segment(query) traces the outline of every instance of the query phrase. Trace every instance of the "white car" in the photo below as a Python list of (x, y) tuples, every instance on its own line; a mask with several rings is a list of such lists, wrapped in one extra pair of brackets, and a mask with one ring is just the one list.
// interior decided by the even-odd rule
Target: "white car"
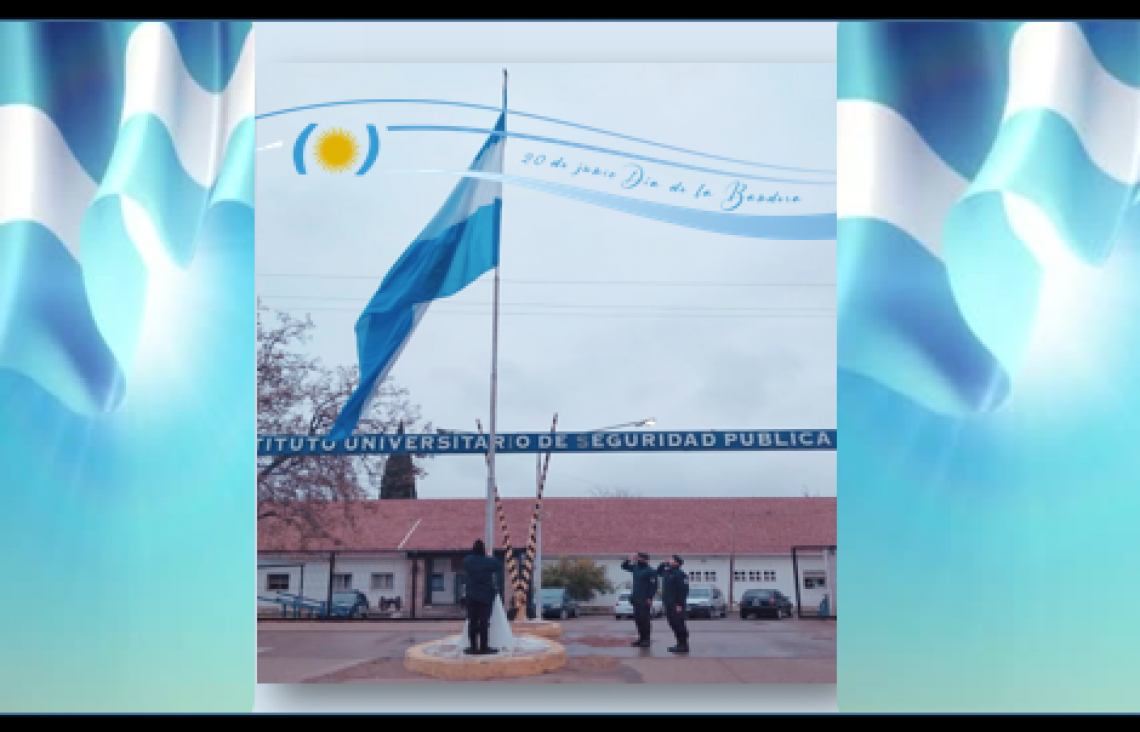
[(712, 584), (690, 584), (686, 608), (688, 618), (702, 617), (709, 618), (723, 618), (727, 617), (728, 604), (721, 590)]
[[(630, 601), (631, 592), (625, 591), (620, 593), (617, 601), (614, 607), (614, 619), (633, 618), (633, 610)], [(653, 602), (653, 608), (651, 613), (651, 617), (661, 618), (664, 613), (663, 606), (660, 598), (655, 598)]]

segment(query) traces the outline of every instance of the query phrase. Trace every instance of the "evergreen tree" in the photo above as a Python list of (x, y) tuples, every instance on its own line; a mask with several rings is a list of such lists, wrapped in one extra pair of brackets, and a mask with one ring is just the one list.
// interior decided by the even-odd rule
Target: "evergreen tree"
[[(416, 473), (411, 454), (395, 454), (388, 456), (380, 486), (380, 499), (416, 499)], [(398, 429), (398, 434), (403, 435), (405, 430), (402, 421)]]

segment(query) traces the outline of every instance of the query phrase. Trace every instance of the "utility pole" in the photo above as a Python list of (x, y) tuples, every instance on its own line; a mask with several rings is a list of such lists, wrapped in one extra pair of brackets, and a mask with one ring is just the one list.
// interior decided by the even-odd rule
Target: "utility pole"
[(731, 607), (734, 601), (735, 555), (735, 536), (736, 514), (734, 510), (731, 514), (730, 564), (729, 571), (729, 607)]

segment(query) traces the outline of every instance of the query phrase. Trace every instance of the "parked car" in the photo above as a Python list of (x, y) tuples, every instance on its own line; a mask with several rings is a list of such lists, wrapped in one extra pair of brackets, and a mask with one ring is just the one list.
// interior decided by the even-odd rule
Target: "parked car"
[(700, 617), (711, 618), (715, 617), (726, 618), (728, 606), (724, 595), (719, 588), (711, 585), (704, 585), (690, 584), (686, 608), (688, 616), (693, 618)]
[(369, 607), (369, 602), (365, 594), (358, 590), (342, 590), (333, 592), (331, 616), (336, 617), (362, 617), (368, 613)]
[[(633, 618), (633, 613), (632, 606), (630, 602), (631, 593), (628, 591), (624, 591), (619, 594), (618, 600), (615, 605), (614, 615), (616, 619), (629, 618)], [(662, 617), (664, 612), (660, 597), (654, 598), (651, 614), (651, 617)]]
[(554, 617), (565, 619), (569, 617), (578, 617), (579, 611), (579, 603), (571, 598), (567, 590), (562, 588), (543, 588), (540, 594), (543, 618)]
[(742, 595), (740, 603), (740, 616), (743, 620), (753, 616), (759, 617), (764, 616), (773, 617), (777, 619), (784, 617), (791, 617), (793, 613), (793, 602), (780, 591), (764, 589), (749, 589)]

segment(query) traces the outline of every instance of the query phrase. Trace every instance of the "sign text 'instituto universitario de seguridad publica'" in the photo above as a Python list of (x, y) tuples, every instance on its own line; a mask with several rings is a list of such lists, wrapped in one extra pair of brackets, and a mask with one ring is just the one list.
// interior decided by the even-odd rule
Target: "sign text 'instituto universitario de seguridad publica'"
[[(496, 454), (552, 452), (556, 453), (687, 451), (738, 451), (837, 450), (837, 430), (731, 430), (719, 431), (528, 433), (496, 434)], [(335, 441), (319, 436), (295, 435), (262, 435), (258, 437), (258, 456), (338, 454), (485, 454), (489, 448), (489, 438), (486, 434), (472, 433), (422, 434), (384, 434), (358, 435)]]

